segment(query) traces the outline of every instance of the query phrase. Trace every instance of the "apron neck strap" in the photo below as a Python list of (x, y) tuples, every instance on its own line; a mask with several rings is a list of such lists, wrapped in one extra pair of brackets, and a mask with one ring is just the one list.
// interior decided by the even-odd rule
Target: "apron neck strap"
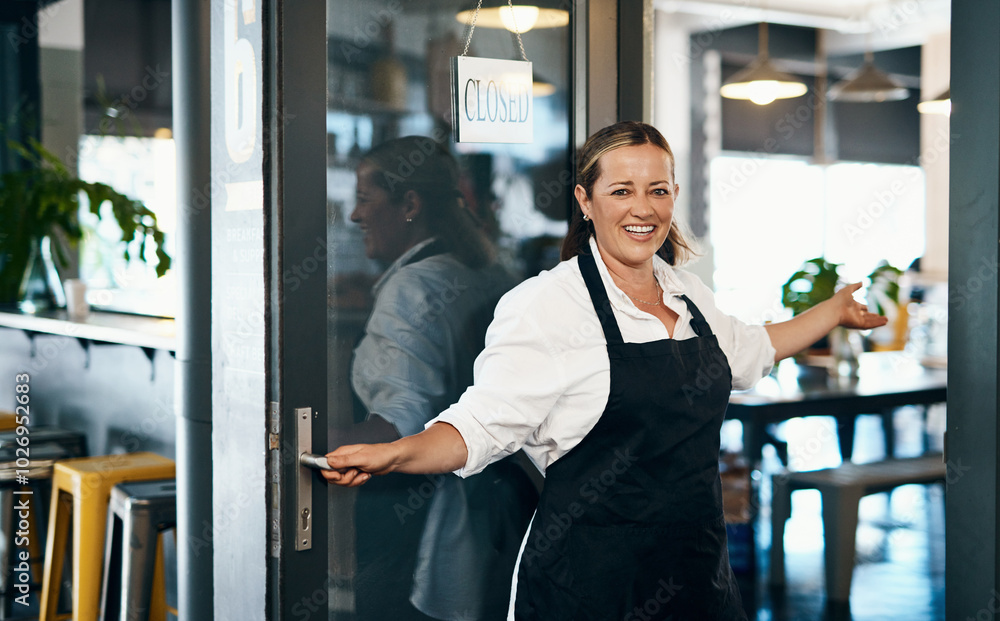
[(692, 316), (691, 325), (696, 334), (700, 337), (712, 336), (712, 329), (703, 315), (698, 308), (685, 294), (679, 296), (686, 304)]
[(590, 254), (581, 254), (577, 256), (582, 275), (586, 284), (606, 338), (607, 344), (619, 344), (624, 342), (605, 288), (596, 265), (594, 257)]

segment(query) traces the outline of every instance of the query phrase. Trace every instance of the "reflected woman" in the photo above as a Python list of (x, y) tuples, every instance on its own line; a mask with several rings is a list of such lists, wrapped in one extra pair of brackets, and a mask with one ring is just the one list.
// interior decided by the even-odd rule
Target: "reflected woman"
[[(362, 158), (357, 170), (357, 198), (351, 220), (362, 228), (367, 257), (390, 265), (374, 286), (375, 305), (353, 357), (350, 383), (361, 406), (358, 424), (339, 439), (344, 443), (390, 441), (422, 431), (427, 422), (454, 402), (473, 381), (473, 362), (481, 350), (496, 302), (514, 283), (494, 261), (492, 246), (460, 199), (458, 166), (450, 154), (430, 138), (410, 136), (382, 143)], [(509, 585), (519, 545), (538, 496), (525, 473), (512, 463), (500, 463), (481, 481), (463, 480), (454, 475), (387, 477), (360, 491), (356, 512), (357, 564), (355, 587), (357, 618), (364, 621), (384, 619), (501, 619), (505, 616)]]

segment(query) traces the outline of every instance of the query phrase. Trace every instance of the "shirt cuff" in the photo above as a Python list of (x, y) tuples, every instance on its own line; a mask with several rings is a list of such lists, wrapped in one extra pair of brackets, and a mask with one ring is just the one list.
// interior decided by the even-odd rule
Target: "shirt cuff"
[(446, 423), (454, 427), (460, 434), (465, 442), (468, 454), (467, 462), (464, 467), (454, 471), (455, 474), (463, 478), (479, 473), (488, 465), (491, 453), (488, 441), (483, 437), (484, 433), (482, 426), (471, 416), (464, 416), (459, 412), (452, 411), (455, 408), (450, 408), (425, 424), (425, 429), (438, 422)]

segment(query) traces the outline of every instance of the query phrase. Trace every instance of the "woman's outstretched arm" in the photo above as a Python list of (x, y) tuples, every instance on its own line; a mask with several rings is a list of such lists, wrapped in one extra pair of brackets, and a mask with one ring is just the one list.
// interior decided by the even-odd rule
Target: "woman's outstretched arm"
[(327, 454), (327, 461), (333, 470), (324, 470), (320, 473), (328, 480), (338, 485), (349, 487), (356, 487), (366, 482), (371, 476), (397, 472), (415, 474), (433, 474), (450, 472), (464, 467), (468, 458), (468, 451), (464, 440), (458, 430), (446, 423), (437, 423), (420, 433), (402, 438), (391, 443), (377, 444), (359, 444), (342, 446)]
[(832, 297), (790, 320), (764, 326), (776, 351), (775, 361), (798, 353), (818, 340), (838, 326), (857, 329), (869, 329), (887, 324), (888, 318), (869, 312), (866, 306), (854, 300), (853, 295), (861, 286), (860, 282), (843, 287)]

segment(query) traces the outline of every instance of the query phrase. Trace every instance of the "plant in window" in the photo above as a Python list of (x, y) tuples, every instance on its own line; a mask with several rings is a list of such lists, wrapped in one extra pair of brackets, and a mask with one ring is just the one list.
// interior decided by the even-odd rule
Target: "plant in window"
[(818, 257), (805, 262), (799, 271), (795, 272), (782, 287), (782, 302), (785, 307), (791, 309), (794, 316), (799, 314), (834, 295), (839, 279), (838, 269), (841, 264), (834, 264), (822, 257)]
[[(791, 309), (794, 315), (798, 315), (819, 303), (832, 297), (836, 291), (839, 280), (838, 270), (841, 264), (831, 263), (821, 256), (804, 262), (800, 269), (794, 273), (782, 287), (782, 302), (785, 307)], [(829, 353), (830, 346), (828, 337), (823, 337), (810, 348), (813, 353)], [(804, 352), (795, 357), (801, 361), (806, 356)]]
[[(32, 283), (32, 274), (38, 273), (38, 263), (48, 256), (47, 248), (51, 248), (51, 255), (62, 268), (68, 265), (67, 244), (74, 247), (83, 235), (78, 219), (81, 194), (86, 195), (90, 212), (100, 217), (102, 205), (107, 202), (122, 233), (121, 240), (125, 242), (124, 255), (126, 260), (150, 261), (145, 251), (149, 242), (155, 243), (156, 273), (160, 277), (170, 268), (171, 258), (163, 249), (164, 235), (158, 226), (155, 214), (142, 203), (118, 192), (106, 184), (86, 182), (75, 176), (58, 157), (48, 151), (34, 138), (24, 143), (9, 140), (6, 145), (30, 164), (27, 169), (5, 173), (0, 178), (0, 304), (11, 304), (23, 300)], [(61, 296), (52, 288), (60, 286), (55, 283), (47, 285), (45, 297), (50, 305), (55, 305)], [(130, 251), (128, 244), (133, 241), (139, 241), (138, 252)]]

